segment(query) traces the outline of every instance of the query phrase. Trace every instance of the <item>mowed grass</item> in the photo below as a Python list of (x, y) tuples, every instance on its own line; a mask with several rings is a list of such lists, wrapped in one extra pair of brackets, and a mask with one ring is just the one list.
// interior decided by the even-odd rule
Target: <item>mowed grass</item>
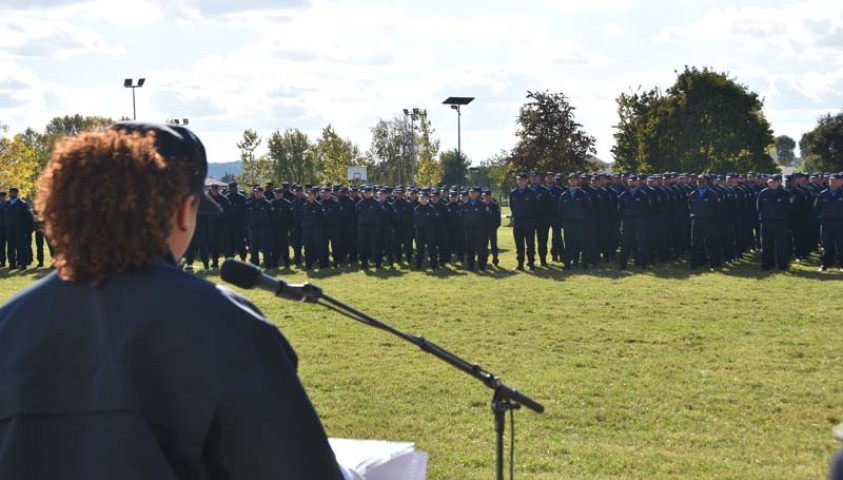
[[(288, 282), (312, 281), (332, 296), (408, 332), (418, 334), (495, 373), (547, 407), (542, 416), (523, 409), (516, 411), (516, 476), (523, 479), (688, 478), (725, 479), (812, 479), (826, 476), (830, 455), (838, 447), (830, 432), (843, 418), (843, 311), (841, 307), (843, 272), (816, 273), (816, 259), (787, 273), (762, 274), (752, 256), (720, 272), (691, 273), (683, 260), (642, 273), (621, 273), (610, 265), (587, 272), (541, 269), (535, 274), (510, 272), (515, 265), (511, 228), (501, 227), (499, 237), (503, 250), (500, 269), (473, 274), (457, 268), (414, 273), (405, 266), (377, 271), (278, 272)], [(412, 441), (429, 454), (429, 479), (488, 479), (494, 477), (494, 439), (490, 391), (480, 383), (397, 338), (349, 320), (320, 307), (275, 299), (266, 292), (244, 291), (283, 332), (300, 355), (299, 373), (331, 437)], [(0, 301), (44, 274), (45, 270), (9, 274), (0, 269)], [(198, 273), (218, 282), (217, 271), (204, 272), (197, 261)]]

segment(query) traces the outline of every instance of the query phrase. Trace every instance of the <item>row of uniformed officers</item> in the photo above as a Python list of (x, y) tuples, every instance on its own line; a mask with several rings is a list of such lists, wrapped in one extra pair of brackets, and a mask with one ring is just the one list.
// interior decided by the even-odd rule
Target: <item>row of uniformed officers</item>
[[(486, 269), (490, 253), (494, 264), (498, 264), (497, 231), (501, 221), (500, 208), (488, 189), (472, 188), (461, 202), (455, 189), (444, 195), (437, 189), (409, 189), (407, 193), (400, 185), (390, 192), (387, 188), (331, 186), (318, 188), (284, 185), (280, 188), (254, 186), (250, 199), (238, 190), (236, 184), (231, 184), (224, 196), (219, 185), (211, 186), (211, 195), (224, 209), (223, 215), (202, 217), (186, 258), (189, 269), (197, 254), (206, 266), (217, 267), (219, 256), (240, 258), (268, 268), (289, 268), (291, 264), (302, 265), (307, 269), (360, 265), (364, 268), (383, 266), (405, 261), (420, 269), (427, 262), (433, 269), (458, 259), (469, 269)], [(272, 191), (270, 199), (264, 194)]]

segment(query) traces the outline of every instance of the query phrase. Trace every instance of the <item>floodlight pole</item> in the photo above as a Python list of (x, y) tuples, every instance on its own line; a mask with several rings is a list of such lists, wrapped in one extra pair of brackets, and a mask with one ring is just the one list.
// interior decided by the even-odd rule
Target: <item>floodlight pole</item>
[(133, 120), (136, 120), (136, 109), (135, 88), (142, 88), (145, 82), (146, 78), (139, 78), (137, 84), (135, 84), (133, 78), (128, 78), (124, 80), (124, 87), (132, 89), (133, 116)]
[(458, 167), (459, 171), (457, 187), (459, 192), (461, 189), (461, 184), (464, 175), (462, 169), (461, 146), (461, 106), (471, 103), (474, 99), (474, 97), (449, 97), (442, 103), (448, 105), (457, 112), (458, 116)]

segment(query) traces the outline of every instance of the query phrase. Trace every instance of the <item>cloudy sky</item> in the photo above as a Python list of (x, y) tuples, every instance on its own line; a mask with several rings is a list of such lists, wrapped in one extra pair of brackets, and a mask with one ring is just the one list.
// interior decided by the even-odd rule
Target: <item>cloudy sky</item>
[(445, 149), (457, 147), (456, 114), (440, 102), (449, 95), (477, 97), (463, 113), (463, 149), (475, 163), (514, 145), (515, 117), (528, 89), (564, 92), (577, 108), (577, 118), (597, 140), (598, 156), (610, 161), (616, 95), (637, 87), (669, 86), (684, 65), (709, 66), (729, 73), (765, 98), (765, 111), (776, 133), (799, 138), (821, 114), (843, 108), (843, 2), (836, 0), (759, 1), (683, 0), (575, 0), (449, 0), (401, 1), (371, 0), (143, 0), (119, 1), (0, 0), (0, 119), (13, 133), (29, 126), (41, 129), (51, 117), (75, 113), (115, 117), (132, 115), (131, 91), (122, 87), (124, 77), (145, 77), (148, 83), (137, 91), (138, 119), (160, 121), (187, 117), (208, 148), (211, 162), (237, 160), (236, 142), (247, 127), (266, 135), (277, 129), (298, 128), (314, 136), (328, 123), (365, 149), (370, 145), (369, 129), (378, 119), (401, 115), (402, 108), (426, 107)]

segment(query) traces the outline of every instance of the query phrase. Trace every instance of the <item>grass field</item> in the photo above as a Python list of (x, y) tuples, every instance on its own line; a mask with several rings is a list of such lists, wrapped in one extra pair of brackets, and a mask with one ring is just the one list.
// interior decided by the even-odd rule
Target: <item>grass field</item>
[[(824, 479), (830, 455), (838, 447), (830, 432), (843, 418), (843, 344), (841, 340), (843, 272), (816, 273), (816, 260), (785, 273), (761, 274), (755, 257), (716, 273), (692, 273), (680, 262), (643, 273), (621, 273), (610, 267), (569, 274), (555, 268), (516, 274), (510, 229), (503, 227), (499, 236), (504, 250), (500, 268), (482, 274), (453, 269), (435, 272), (412, 272), (404, 266), (395, 270), (303, 273), (280, 272), (287, 282), (315, 282), (327, 293), (408, 332), (420, 334), (463, 357), (480, 364), (545, 405), (543, 416), (522, 409), (516, 412), (516, 476), (523, 479), (684, 478), (729, 479)], [(429, 479), (494, 479), (494, 439), (489, 390), (475, 380), (390, 335), (353, 322), (320, 307), (273, 299), (268, 293), (246, 292), (282, 330), (300, 355), (300, 374), (331, 437), (411, 440), (430, 454)], [(0, 301), (35, 280), (44, 270), (19, 274), (0, 270)], [(199, 274), (219, 282), (216, 272), (204, 272), (199, 264)]]

